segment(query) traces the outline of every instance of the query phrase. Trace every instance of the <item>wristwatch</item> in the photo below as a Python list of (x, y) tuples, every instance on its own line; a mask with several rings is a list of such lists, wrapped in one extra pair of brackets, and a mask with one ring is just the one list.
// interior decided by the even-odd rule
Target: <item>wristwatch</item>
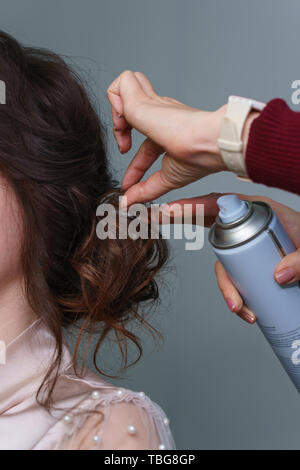
[(226, 114), (221, 121), (218, 143), (224, 163), (228, 169), (236, 174), (240, 179), (251, 181), (247, 174), (243, 153), (242, 131), (247, 117), (252, 109), (253, 110), (262, 111), (265, 106), (265, 104), (261, 102), (246, 98), (237, 96), (229, 96)]

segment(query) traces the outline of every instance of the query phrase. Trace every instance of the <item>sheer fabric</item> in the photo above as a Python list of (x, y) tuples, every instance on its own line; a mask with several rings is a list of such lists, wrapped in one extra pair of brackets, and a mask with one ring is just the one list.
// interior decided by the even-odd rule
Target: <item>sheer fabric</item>
[(6, 364), (0, 364), (0, 449), (72, 450), (162, 449), (176, 449), (169, 425), (169, 421), (163, 410), (143, 392), (135, 392), (124, 388), (120, 388), (100, 379), (98, 376), (87, 370), (82, 378), (77, 377), (73, 371), (71, 355), (68, 348), (64, 346), (63, 359), (57, 384), (54, 391), (54, 405), (49, 413), (35, 401), (35, 395), (48, 367), (54, 351), (54, 341), (50, 333), (40, 320), (37, 320), (7, 347)]

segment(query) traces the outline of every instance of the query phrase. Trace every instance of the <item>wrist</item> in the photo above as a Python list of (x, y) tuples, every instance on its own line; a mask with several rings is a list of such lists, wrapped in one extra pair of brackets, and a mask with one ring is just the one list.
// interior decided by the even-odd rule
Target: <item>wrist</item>
[(208, 154), (220, 157), (221, 160), (221, 153), (218, 144), (218, 140), (220, 131), (221, 121), (226, 112), (227, 104), (226, 104), (215, 111), (203, 111), (197, 110), (193, 114), (193, 119), (189, 128), (187, 139), (189, 147), (186, 151), (191, 155), (199, 155)]
[(220, 171), (229, 171), (225, 164), (223, 159), (221, 153), (218, 143), (220, 132), (221, 122), (226, 113), (227, 109), (227, 104), (225, 104), (215, 111), (211, 113), (210, 119), (211, 125), (210, 123), (211, 130), (210, 139), (207, 146), (207, 152), (214, 155), (219, 166)]
[(215, 111), (210, 112), (206, 111), (196, 111), (195, 115), (194, 124), (190, 129), (189, 149), (188, 154), (202, 157), (207, 154), (210, 158), (210, 162), (214, 161), (213, 167), (215, 171), (226, 171), (227, 169), (222, 158), (220, 150), (217, 142), (219, 137), (221, 121), (226, 112), (227, 103)]
[(221, 122), (226, 113), (228, 105), (227, 106), (227, 103), (225, 104), (215, 111), (211, 113), (212, 124), (213, 132), (211, 136), (210, 147), (210, 151), (215, 154), (221, 157), (221, 152), (218, 144), (218, 140), (220, 135), (220, 132)]

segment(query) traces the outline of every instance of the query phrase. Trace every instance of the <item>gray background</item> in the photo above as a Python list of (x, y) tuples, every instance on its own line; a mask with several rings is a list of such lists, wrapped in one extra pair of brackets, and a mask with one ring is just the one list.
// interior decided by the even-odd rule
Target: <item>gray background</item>
[[(19, 1), (0, 1), (1, 13), (0, 27), (28, 44), (50, 48), (73, 59), (87, 76), (99, 99), (103, 120), (111, 127), (105, 93), (108, 84), (124, 69), (143, 71), (149, 76), (159, 94), (172, 96), (188, 104), (205, 109), (214, 109), (225, 102), (229, 94), (244, 95), (266, 101), (278, 95), (291, 104), (291, 82), (300, 78), (298, 52), (300, 3), (296, 0), (150, 0), (109, 0)], [(132, 389), (143, 390), (163, 407), (170, 418), (178, 448), (223, 449), (300, 449), (299, 432), (300, 412), (298, 395), (257, 327), (248, 326), (229, 312), (216, 286), (213, 269), (214, 257), (207, 242), (201, 252), (184, 251), (183, 241), (172, 241), (172, 263), (178, 272), (166, 275), (170, 287), (163, 290), (162, 303), (153, 316), (153, 322), (164, 333), (164, 345), (153, 351), (149, 340), (145, 339), (146, 355), (119, 383)], [(217, 174), (174, 193), (169, 198), (208, 193), (214, 191), (231, 191), (266, 195), (299, 209), (299, 198), (279, 190), (238, 181), (232, 174)], [(121, 157), (110, 137), (110, 152), (113, 165), (120, 178), (133, 153)], [(141, 141), (141, 136), (134, 135), (134, 149)]]

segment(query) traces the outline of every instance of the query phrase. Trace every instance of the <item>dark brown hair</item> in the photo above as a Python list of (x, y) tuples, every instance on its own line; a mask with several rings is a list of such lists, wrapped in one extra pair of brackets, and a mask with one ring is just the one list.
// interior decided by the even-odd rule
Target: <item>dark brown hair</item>
[(100, 332), (93, 356), (95, 365), (99, 347), (109, 332), (114, 331), (126, 366), (127, 360), (127, 340), (133, 341), (138, 349), (138, 359), (143, 351), (138, 337), (126, 326), (130, 319), (136, 319), (151, 328), (140, 313), (139, 304), (158, 298), (158, 288), (154, 276), (167, 260), (167, 245), (162, 239), (132, 240), (99, 240), (96, 234), (96, 207), (109, 197), (113, 202), (119, 192), (109, 170), (101, 122), (81, 78), (59, 55), (47, 50), (23, 46), (7, 33), (0, 31), (0, 79), (6, 83), (6, 105), (0, 105), (0, 171), (12, 187), (20, 206), (23, 220), (22, 263), (25, 280), (26, 295), (32, 308), (44, 321), (53, 333), (56, 343), (56, 356), (43, 384), (47, 384), (47, 397), (42, 403), (49, 407), (62, 355), (63, 327), (81, 322), (74, 354), (74, 366), (76, 366), (78, 348), (84, 332), (88, 331), (90, 335), (100, 328)]

